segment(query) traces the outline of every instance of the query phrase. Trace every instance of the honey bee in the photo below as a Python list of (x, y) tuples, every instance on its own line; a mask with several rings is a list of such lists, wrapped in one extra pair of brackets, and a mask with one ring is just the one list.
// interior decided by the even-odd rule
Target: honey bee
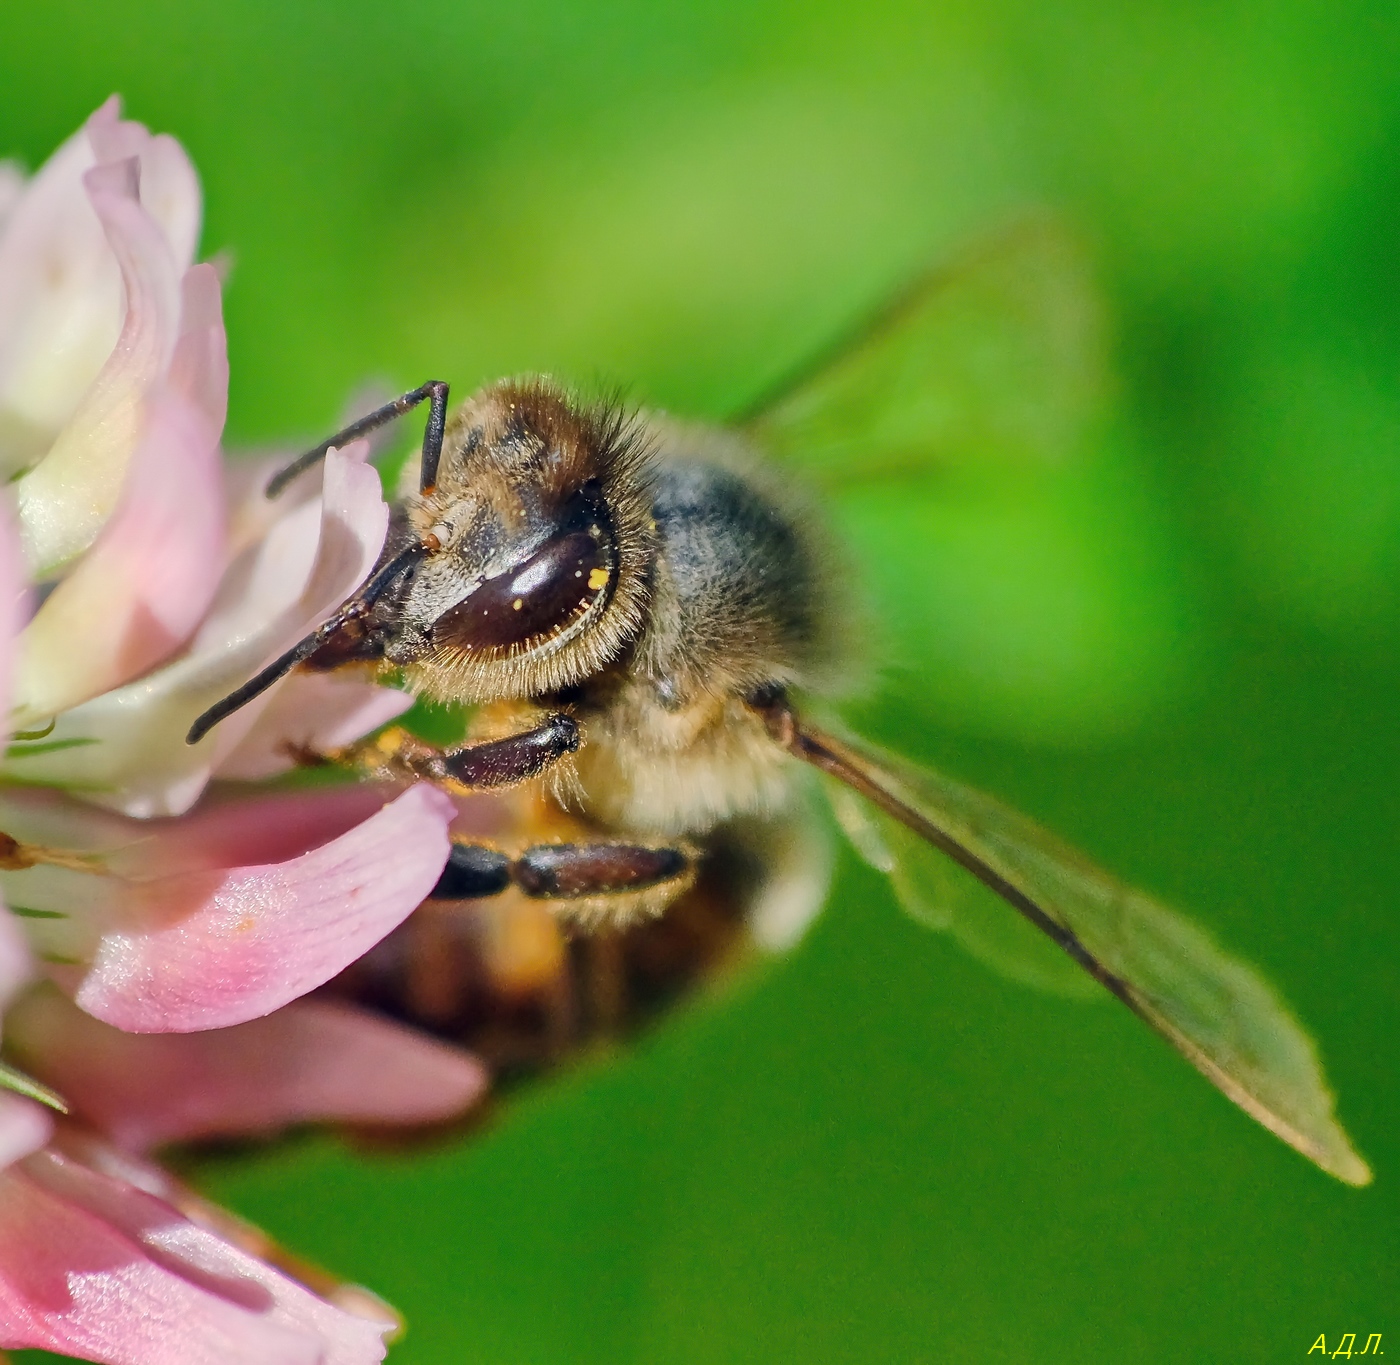
[[(583, 400), (539, 376), (492, 382), (451, 412), (446, 382), (426, 382), (325, 440), (272, 479), (272, 497), (326, 454), (426, 402), (429, 412), (415, 482), (396, 504), (379, 564), (361, 589), (318, 629), (195, 722), (190, 742), (294, 669), (367, 669), (427, 698), (476, 708), (463, 743), (438, 747), (399, 727), (326, 757), (382, 779), (428, 779), (458, 793), (490, 793), (497, 826), (489, 837), (457, 842), (432, 900), (336, 986), (468, 1043), (508, 1073), (534, 1069), (583, 1039), (633, 1022), (751, 942), (791, 939), (824, 897), (829, 868), (810, 802), (822, 774), (836, 821), (867, 860), (888, 875), (903, 906), (1018, 980), (1066, 992), (1107, 990), (1242, 1109), (1328, 1173), (1358, 1186), (1371, 1178), (1338, 1122), (1312, 1043), (1265, 980), (1182, 917), (1113, 877), (998, 801), (848, 737), (818, 709), (847, 678), (854, 630), (844, 571), (812, 507), (760, 450), (838, 431), (851, 449), (893, 392), (917, 392), (939, 350), (928, 339), (950, 290), (988, 261), (931, 276), (730, 431)], [(992, 268), (1016, 259), (1019, 272), (1062, 244), (1038, 228), (990, 255)], [(888, 462), (919, 443), (871, 440), (866, 453)]]

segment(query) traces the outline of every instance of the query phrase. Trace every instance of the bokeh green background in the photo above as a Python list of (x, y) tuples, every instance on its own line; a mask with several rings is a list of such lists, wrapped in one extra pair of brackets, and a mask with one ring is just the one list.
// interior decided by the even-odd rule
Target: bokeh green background
[[(973, 2), (856, 4), (407, 1), (12, 3), (0, 10), (0, 148), (35, 164), (114, 88), (137, 118), (182, 137), (201, 169), (208, 200), (205, 249), (231, 251), (232, 438), (246, 444), (322, 432), (359, 381), (446, 377), (461, 387), (521, 367), (627, 382), (634, 396), (703, 417), (731, 413), (925, 261), (1035, 203), (1061, 209), (1089, 243), (1110, 318), (1116, 388), (1110, 429), (1055, 507), (1023, 507), (1013, 478), (927, 523), (879, 492), (847, 500), (842, 517), (887, 609), (890, 669), (856, 712), (866, 730), (1009, 797), (1123, 872), (1181, 904), (1276, 977), (1321, 1041), (1348, 1125), (1379, 1174), (1368, 1192), (1340, 1188), (1246, 1121), (1119, 1008), (1060, 1005), (1009, 986), (899, 916), (876, 877), (845, 858), (828, 913), (793, 956), (669, 1020), (637, 1049), (532, 1091), (476, 1141), (413, 1157), (366, 1156), (319, 1137), (209, 1171), (210, 1189), (300, 1250), (381, 1291), (408, 1314), (401, 1365), (471, 1362), (1289, 1361), (1350, 1331), (1400, 1350), (1400, 1103), (1395, 1065), (1400, 1014), (1400, 265), (1400, 20), (1392, 4)], [(910, 618), (931, 582), (945, 608)]]

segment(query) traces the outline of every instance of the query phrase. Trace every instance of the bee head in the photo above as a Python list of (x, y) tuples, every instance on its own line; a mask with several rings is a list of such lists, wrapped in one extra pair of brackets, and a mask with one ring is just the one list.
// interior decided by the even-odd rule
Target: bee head
[[(642, 623), (655, 537), (648, 455), (637, 428), (616, 405), (591, 406), (576, 402), (543, 379), (492, 384), (467, 401), (448, 424), (432, 490), (409, 496), (395, 509), (380, 560), (367, 582), (320, 627), (195, 719), (186, 738), (191, 744), (298, 666), (322, 670), (358, 663), (404, 670), (417, 690), (443, 701), (479, 702), (537, 696), (570, 687), (602, 669), (636, 634)], [(328, 442), (288, 468), (294, 473), (326, 451)], [(398, 401), (376, 416), (393, 415), (404, 409)], [(269, 486), (274, 493), (286, 480), (286, 471)]]
[(353, 659), (376, 659), (405, 669), (415, 688), (439, 698), (474, 702), (535, 695), (573, 685), (597, 671), (619, 652), (640, 626), (653, 539), (646, 457), (633, 427), (616, 407), (587, 407), (538, 379), (495, 383), (464, 403), (448, 424), (435, 490), (408, 498), (396, 517), (385, 560), (412, 544), (426, 547), (379, 596), (350, 638), (330, 642), (307, 662), (313, 667), (333, 666)]

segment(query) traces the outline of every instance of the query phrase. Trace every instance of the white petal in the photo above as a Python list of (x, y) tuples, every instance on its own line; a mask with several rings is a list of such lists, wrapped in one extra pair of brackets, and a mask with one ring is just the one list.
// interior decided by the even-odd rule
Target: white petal
[(24, 730), (146, 673), (170, 657), (190, 638), (211, 603), (223, 568), (224, 509), (217, 432), (200, 406), (172, 387), (158, 390), (145, 406), (147, 420), (133, 456), (121, 502), (91, 550), (55, 588), (22, 633), (15, 689), (14, 727)]
[(25, 557), (37, 577), (65, 563), (90, 545), (116, 505), (140, 428), (143, 398), (168, 370), (177, 337), (180, 309), (180, 275), (165, 235), (138, 201), (138, 161), (133, 160), (95, 167), (83, 177), (89, 197), (119, 263), (127, 301), (125, 317), (114, 349), (45, 457), (18, 482), (16, 489)]
[(152, 138), (141, 125), (121, 121), (115, 97), (95, 113), (86, 126), (61, 146), (26, 186), (8, 165), (0, 174), (0, 353), (0, 474), (11, 474), (38, 460), (46, 451), (104, 365), (119, 337), (126, 308), (118, 263), (84, 189), (83, 176), (93, 166), (134, 156), (140, 159), (143, 203), (168, 241), (178, 275), (191, 261), (200, 221), (200, 190), (188, 158), (170, 138)]
[(10, 216), (0, 246), (0, 469), (9, 474), (41, 457), (98, 372), (119, 335), (123, 313), (120, 273), (98, 220), (86, 198), (81, 176), (95, 163), (86, 133), (81, 131), (63, 145), (36, 174)]
[(325, 491), (317, 534), (315, 503), (297, 509), (275, 527), (263, 543), (230, 568), (211, 612), (186, 656), (144, 679), (97, 698), (61, 716), (47, 744), (75, 739), (93, 742), (6, 760), (6, 770), (18, 778), (81, 789), (89, 798), (136, 816), (179, 814), (195, 802), (213, 767), (235, 748), (270, 699), (271, 692), (225, 721), (195, 747), (184, 744), (192, 720), (325, 619), (369, 575), (387, 532), (388, 516), (376, 472), (347, 454), (332, 452), (326, 460)]
[(0, 160), (0, 232), (4, 231), (8, 219), (21, 198), (26, 182), (26, 178), (19, 164), (11, 160)]
[(30, 614), (30, 596), (22, 562), (18, 527), (10, 505), (4, 498), (0, 498), (0, 738), (9, 733), (8, 716), (11, 703), (12, 681), (16, 660), (16, 642), (22, 626)]
[(217, 777), (245, 781), (259, 780), (291, 770), (294, 764), (290, 751), (300, 749), (324, 752), (347, 745), (396, 718), (412, 705), (412, 697), (401, 691), (327, 673), (309, 673), (290, 676), (234, 751), (218, 766)]
[(93, 150), (96, 164), (111, 164), (134, 156), (140, 159), (141, 203), (163, 230), (181, 274), (191, 265), (198, 242), (202, 216), (202, 196), (196, 171), (180, 144), (168, 135), (153, 135), (140, 123), (121, 119), (120, 97), (113, 95), (88, 119), (84, 129)]

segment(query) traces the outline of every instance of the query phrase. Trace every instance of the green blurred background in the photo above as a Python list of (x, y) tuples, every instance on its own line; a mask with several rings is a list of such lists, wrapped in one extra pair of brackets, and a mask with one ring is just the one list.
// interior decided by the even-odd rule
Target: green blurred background
[(361, 380), (475, 382), (522, 367), (626, 383), (634, 397), (707, 418), (735, 411), (927, 261), (1035, 204), (1059, 209), (1087, 242), (1107, 310), (1114, 386), (1095, 436), (1038, 492), (1009, 474), (920, 513), (876, 488), (840, 498), (836, 513), (870, 576), (890, 665), (853, 714), (866, 731), (1006, 796), (1132, 878), (1176, 901), (1276, 978), (1318, 1036), (1348, 1124), (1378, 1181), (1359, 1193), (1321, 1176), (1230, 1107), (1118, 1007), (1062, 1005), (1009, 986), (900, 916), (878, 879), (844, 857), (829, 911), (794, 955), (670, 1019), (638, 1048), (530, 1091), (482, 1138), (423, 1155), (370, 1157), (317, 1137), (208, 1171), (209, 1189), (301, 1251), (380, 1291), (408, 1314), (401, 1365), (471, 1362), (1285, 1361), (1378, 1330), (1400, 1351), (1400, 1099), (1397, 1095), (1400, 679), (1400, 22), (1393, 5), (1028, 3), (826, 4), (416, 0), (398, 4), (52, 0), (0, 10), (0, 149), (35, 165), (113, 89), (138, 118), (185, 141), (207, 188), (205, 251), (230, 250), (231, 439), (247, 444), (322, 433)]

